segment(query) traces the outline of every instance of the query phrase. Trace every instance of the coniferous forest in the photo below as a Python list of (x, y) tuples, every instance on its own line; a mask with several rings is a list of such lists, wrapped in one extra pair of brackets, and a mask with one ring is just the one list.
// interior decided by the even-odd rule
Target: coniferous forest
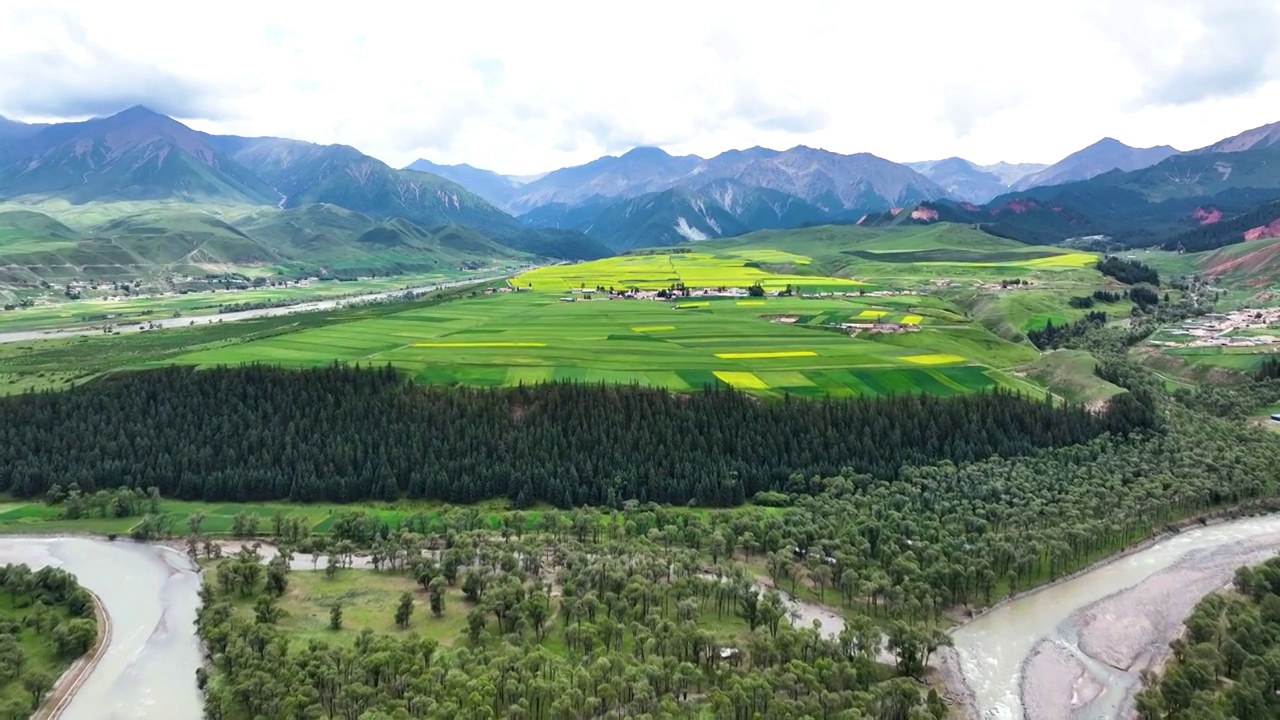
[(1119, 401), (1107, 415), (1095, 416), (1078, 407), (1033, 400), (1002, 390), (950, 398), (910, 395), (870, 399), (762, 400), (726, 388), (683, 396), (648, 388), (558, 384), (495, 390), (413, 386), (391, 370), (336, 367), (301, 372), (254, 366), (203, 371), (178, 368), (119, 375), (69, 391), (27, 395), (0, 400), (0, 488), (20, 497), (40, 496), (54, 485), (76, 485), (85, 492), (114, 487), (156, 487), (166, 497), (212, 501), (349, 501), (406, 497), (463, 503), (504, 496), (520, 507), (540, 500), (564, 507), (586, 504), (616, 506), (625, 501), (723, 506), (740, 504), (760, 492), (789, 491), (792, 476), (833, 476), (846, 469), (876, 477), (893, 477), (901, 466), (948, 461), (958, 464), (1083, 443), (1105, 432), (1125, 434), (1153, 425), (1149, 410)]

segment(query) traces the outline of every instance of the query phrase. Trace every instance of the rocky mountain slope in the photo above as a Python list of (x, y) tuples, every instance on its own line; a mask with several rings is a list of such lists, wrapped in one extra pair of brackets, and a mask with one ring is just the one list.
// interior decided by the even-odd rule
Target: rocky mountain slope
[(1280, 121), (1248, 130), (1242, 133), (1222, 140), (1209, 146), (1191, 152), (1197, 154), (1226, 153), (1239, 152), (1270, 147), (1280, 142)]
[(1130, 171), (1152, 166), (1181, 151), (1167, 145), (1148, 148), (1134, 148), (1112, 138), (1105, 138), (1072, 154), (1043, 170), (1026, 176), (1013, 183), (1011, 189), (1016, 191), (1089, 179), (1113, 170)]
[(723, 179), (794, 196), (832, 217), (856, 216), (871, 210), (945, 197), (947, 191), (914, 170), (867, 153), (845, 155), (799, 145), (783, 152), (762, 148), (727, 152), (707, 160), (694, 156), (672, 156), (657, 148), (638, 148), (618, 157), (608, 156), (580, 166), (558, 170), (521, 187), (510, 203), (513, 209), (522, 213), (553, 203), (571, 206), (585, 203), (596, 197), (627, 198), (677, 187), (695, 189)]
[(449, 165), (439, 165), (424, 159), (418, 159), (404, 169), (408, 170), (429, 173), (456, 183), (478, 195), (499, 208), (507, 209), (511, 200), (526, 182), (488, 170), (477, 168), (467, 164)]

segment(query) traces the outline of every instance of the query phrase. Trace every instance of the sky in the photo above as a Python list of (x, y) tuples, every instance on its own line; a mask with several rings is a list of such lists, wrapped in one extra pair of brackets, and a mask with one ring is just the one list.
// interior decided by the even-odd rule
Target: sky
[(393, 3), (371, 0), (353, 3), (273, 2), (7, 0), (0, 9), (0, 115), (24, 121), (76, 120), (143, 104), (205, 131), (348, 144), (398, 167), (420, 157), (444, 164), (466, 163), (508, 174), (534, 174), (647, 145), (706, 157), (731, 148), (808, 146), (844, 153), (869, 152), (899, 162), (961, 156), (976, 162), (1052, 162), (1107, 135), (1136, 146), (1167, 144), (1189, 150), (1280, 118), (1280, 0), (1056, 0), (1053, 4), (1008, 0), (917, 0), (791, 0), (787, 2), (696, 0)]

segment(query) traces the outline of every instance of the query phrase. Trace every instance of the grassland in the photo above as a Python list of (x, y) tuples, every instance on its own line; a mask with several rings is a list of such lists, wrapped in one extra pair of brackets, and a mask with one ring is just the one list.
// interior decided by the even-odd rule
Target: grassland
[[(411, 634), (434, 640), (444, 647), (452, 645), (466, 630), (468, 613), (475, 605), (467, 601), (461, 590), (450, 587), (446, 593), (443, 611), (438, 618), (431, 613), (427, 594), (407, 574), (355, 569), (339, 569), (331, 579), (324, 572), (303, 570), (290, 572), (288, 589), (278, 602), (285, 615), (278, 624), (287, 634), (293, 647), (304, 647), (314, 640), (352, 646), (363, 630), (368, 629), (381, 634)], [(393, 620), (400, 596), (406, 591), (415, 597), (414, 608), (408, 628), (398, 628)], [(238, 613), (247, 619), (253, 618), (254, 597), (236, 599), (234, 604)], [(330, 609), (336, 602), (342, 606), (342, 629), (330, 630)], [(211, 572), (206, 570), (206, 582), (212, 582)]]
[[(757, 305), (741, 305), (735, 299), (710, 299), (691, 305), (645, 300), (583, 300), (564, 304), (555, 293), (495, 293), (357, 322), (336, 324), (177, 356), (171, 361), (206, 366), (259, 362), (305, 367), (339, 361), (377, 364), (392, 363), (423, 383), (503, 386), (562, 380), (651, 385), (686, 391), (722, 383), (764, 394), (825, 395), (879, 395), (892, 392), (923, 391), (945, 395), (1004, 385), (1028, 388), (1000, 370), (1034, 359), (1034, 350), (999, 340), (937, 299), (917, 296), (823, 298), (771, 297)], [(856, 337), (827, 329), (845, 322), (868, 322), (868, 311), (884, 323), (919, 317), (920, 332), (860, 334)]]
[(1028, 376), (1042, 385), (1052, 388), (1054, 392), (1072, 402), (1087, 404), (1103, 402), (1126, 390), (1100, 378), (1094, 373), (1098, 362), (1089, 352), (1078, 350), (1057, 350), (1045, 354), (1021, 370)]

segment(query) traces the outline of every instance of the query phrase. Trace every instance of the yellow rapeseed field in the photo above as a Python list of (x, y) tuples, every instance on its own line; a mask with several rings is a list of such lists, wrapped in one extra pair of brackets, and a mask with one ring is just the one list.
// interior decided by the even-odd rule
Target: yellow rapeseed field
[(716, 358), (727, 359), (758, 359), (781, 358), (810, 357), (817, 356), (817, 353), (812, 351), (773, 351), (771, 352), (736, 352), (716, 353)]
[(858, 317), (861, 318), (878, 319), (888, 314), (888, 311), (872, 310), (863, 310)]
[(916, 325), (922, 323), (923, 317), (919, 315), (907, 315), (902, 319), (902, 323), (905, 324)]
[(902, 357), (901, 359), (920, 365), (936, 365), (957, 363), (964, 362), (966, 358), (952, 354), (922, 354)]
[(762, 390), (770, 387), (763, 381), (751, 372), (731, 371), (714, 371), (713, 374), (722, 381), (736, 388)]

